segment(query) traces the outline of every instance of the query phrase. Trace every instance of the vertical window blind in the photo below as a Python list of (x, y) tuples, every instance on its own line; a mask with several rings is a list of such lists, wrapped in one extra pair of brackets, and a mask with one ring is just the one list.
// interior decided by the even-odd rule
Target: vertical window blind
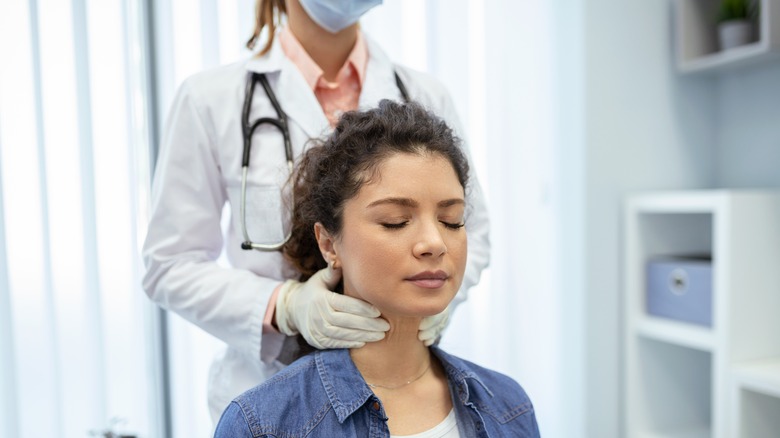
[(112, 423), (116, 431), (145, 436), (160, 436), (155, 355), (150, 339), (154, 310), (140, 290), (141, 263), (138, 249), (145, 232), (149, 179), (149, 104), (143, 52), (141, 3), (128, 1), (72, 0), (12, 0), (0, 3), (0, 252), (0, 371), (0, 435), (11, 437), (65, 436), (80, 437), (106, 430)]

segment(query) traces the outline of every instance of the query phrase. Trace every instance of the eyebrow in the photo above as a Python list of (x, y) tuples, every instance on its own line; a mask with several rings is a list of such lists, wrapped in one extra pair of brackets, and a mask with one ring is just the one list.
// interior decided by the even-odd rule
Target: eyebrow
[[(385, 198), (372, 202), (366, 206), (368, 208), (383, 205), (397, 205), (405, 207), (417, 207), (420, 205), (415, 200), (407, 198), (393, 197)], [(444, 200), (437, 203), (437, 206), (443, 208), (460, 204), (465, 206), (465, 201), (460, 198), (454, 198), (452, 199)]]

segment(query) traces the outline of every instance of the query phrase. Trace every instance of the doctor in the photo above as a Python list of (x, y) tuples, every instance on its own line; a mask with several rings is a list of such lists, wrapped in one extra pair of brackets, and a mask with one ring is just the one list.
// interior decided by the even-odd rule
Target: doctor
[[(434, 78), (391, 63), (383, 51), (359, 30), (358, 18), (382, 0), (258, 0), (255, 31), (247, 46), (253, 49), (265, 27), (268, 37), (258, 54), (250, 59), (193, 75), (181, 85), (170, 111), (163, 137), (153, 185), (152, 213), (143, 252), (146, 269), (143, 285), (148, 297), (161, 306), (176, 313), (226, 343), (228, 348), (211, 365), (209, 381), (209, 409), (214, 422), (234, 397), (273, 375), (291, 361), (295, 348), (292, 336), (301, 334), (315, 348), (352, 348), (381, 339), (389, 326), (376, 309), (365, 302), (331, 292), (341, 273), (328, 267), (302, 283), (290, 279), (299, 277), (278, 250), (289, 234), (289, 197), (286, 184), (294, 161), (308, 146), (307, 140), (328, 134), (342, 112), (375, 106), (383, 98), (416, 100), (462, 132), (449, 95)], [(450, 308), (465, 299), (467, 289), (476, 283), (489, 258), (487, 211), (478, 184), (474, 184), (470, 199), (468, 263), (462, 287)], [(431, 345), (447, 325), (449, 310), (422, 321), (419, 338)], [(229, 221), (223, 234), (222, 213), (226, 202), (230, 208)], [(229, 266), (216, 262), (223, 250)]]

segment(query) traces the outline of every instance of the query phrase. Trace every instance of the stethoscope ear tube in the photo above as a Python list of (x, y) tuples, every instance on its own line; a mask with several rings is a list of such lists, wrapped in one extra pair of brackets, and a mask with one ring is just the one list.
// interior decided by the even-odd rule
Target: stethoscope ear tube
[[(268, 122), (275, 124), (280, 130), (283, 136), (286, 158), (289, 168), (292, 169), (293, 157), (287, 114), (282, 109), (268, 82), (267, 78), (265, 74), (259, 74), (259, 80), (277, 114), (278, 120), (268, 119)], [(259, 120), (256, 125), (260, 123)]]
[(247, 82), (245, 90), (245, 98), (242, 110), (242, 135), (243, 143), (242, 166), (243, 168), (247, 168), (249, 164), (250, 151), (251, 147), (251, 138), (253, 129), (249, 126), (249, 116), (251, 108), (252, 98), (254, 94), (255, 82), (253, 73), (251, 78)]
[(403, 82), (397, 72), (394, 72), (395, 81), (405, 103), (409, 103), (411, 100), (408, 92)]
[[(282, 248), (292, 235), (289, 231), (282, 242), (271, 244), (260, 244), (252, 242), (248, 234), (246, 223), (246, 190), (248, 169), (250, 161), (251, 146), (251, 139), (256, 128), (265, 123), (275, 126), (282, 134), (284, 143), (286, 159), (289, 172), (293, 173), (293, 163), (292, 148), (287, 115), (282, 109), (275, 94), (269, 84), (266, 74), (251, 72), (245, 88), (245, 98), (242, 110), (242, 133), (243, 143), (242, 166), (241, 201), (240, 207), (241, 225), (244, 240), (241, 244), (242, 250), (249, 250), (254, 249), (264, 251), (276, 251)], [(259, 81), (276, 113), (277, 118), (263, 117), (250, 124), (249, 119), (256, 82)], [(397, 72), (394, 72), (395, 81), (405, 103), (411, 102), (408, 91)]]

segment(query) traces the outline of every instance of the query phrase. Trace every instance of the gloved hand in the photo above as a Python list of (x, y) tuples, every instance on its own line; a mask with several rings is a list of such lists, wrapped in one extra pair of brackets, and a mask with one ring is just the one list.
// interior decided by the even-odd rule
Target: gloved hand
[(418, 336), (419, 340), (423, 341), (425, 346), (430, 346), (436, 341), (447, 326), (449, 321), (449, 306), (444, 311), (438, 314), (423, 318), (420, 324)]
[(360, 348), (367, 342), (373, 342), (383, 339), (390, 327), (388, 322), (379, 317), (380, 313), (375, 307), (361, 300), (335, 293), (329, 290), (337, 285), (341, 272), (328, 267), (319, 271), (303, 283), (293, 280), (286, 281), (280, 289), (276, 305), (276, 322), (280, 332), (290, 336), (300, 333), (311, 346), (320, 349), (343, 348)]

